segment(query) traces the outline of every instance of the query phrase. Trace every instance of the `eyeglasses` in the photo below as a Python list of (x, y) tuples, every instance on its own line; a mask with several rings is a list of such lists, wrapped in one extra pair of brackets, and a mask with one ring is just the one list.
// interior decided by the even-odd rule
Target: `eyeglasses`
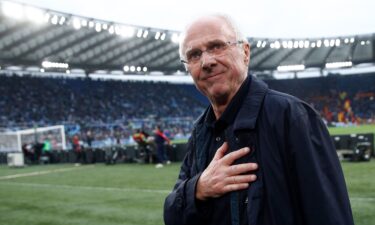
[(242, 41), (237, 41), (233, 42), (227, 41), (228, 42), (218, 41), (212, 41), (214, 42), (210, 42), (206, 48), (206, 50), (197, 49), (193, 49), (189, 50), (186, 54), (186, 59), (182, 59), (180, 60), (182, 63), (191, 65), (195, 64), (201, 60), (203, 53), (204, 52), (205, 52), (211, 56), (219, 56), (223, 55), (228, 48), (235, 45), (245, 43)]

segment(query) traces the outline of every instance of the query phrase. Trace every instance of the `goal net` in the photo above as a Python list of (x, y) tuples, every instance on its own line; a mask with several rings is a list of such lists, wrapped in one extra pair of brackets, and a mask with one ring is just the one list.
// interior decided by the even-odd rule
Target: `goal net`
[(52, 150), (65, 150), (66, 148), (65, 130), (63, 125), (59, 125), (57, 126), (41, 127), (29, 129), (7, 132), (0, 133), (0, 152), (22, 152), (22, 145), (27, 144), (43, 143), (47, 140), (50, 144)]

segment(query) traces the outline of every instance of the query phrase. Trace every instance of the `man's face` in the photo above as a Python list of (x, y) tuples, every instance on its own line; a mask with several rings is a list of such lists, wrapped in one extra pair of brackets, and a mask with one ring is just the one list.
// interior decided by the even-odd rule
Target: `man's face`
[(182, 45), (183, 58), (187, 59), (191, 52), (202, 51), (200, 59), (195, 63), (191, 63), (187, 64), (188, 71), (190, 72), (197, 88), (210, 99), (211, 103), (218, 104), (227, 104), (235, 94), (246, 77), (250, 51), (248, 44), (234, 44), (228, 45), (223, 53), (219, 55), (210, 54), (205, 50), (215, 48), (216, 43), (228, 43), (226, 42), (236, 43), (236, 36), (233, 30), (221, 19), (214, 17), (208, 17), (192, 24), (187, 30), (184, 41)]

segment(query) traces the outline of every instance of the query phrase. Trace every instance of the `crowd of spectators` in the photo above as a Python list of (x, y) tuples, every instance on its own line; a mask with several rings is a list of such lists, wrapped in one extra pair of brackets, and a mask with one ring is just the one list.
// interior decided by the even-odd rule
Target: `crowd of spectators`
[(329, 126), (339, 126), (360, 124), (369, 123), (375, 123), (375, 74), (369, 74), (365, 75), (349, 75), (345, 76), (337, 75), (330, 75), (326, 77), (300, 79), (282, 80), (268, 80), (266, 81), (272, 88), (297, 96), (313, 106), (322, 116)]
[(73, 130), (78, 126), (80, 131), (91, 129), (98, 139), (107, 139), (117, 133), (121, 133), (122, 139), (131, 135), (131, 127), (150, 126), (154, 127), (156, 123), (161, 123), (175, 134), (188, 133), (192, 122), (202, 111), (205, 105), (188, 93), (183, 85), (170, 85), (166, 83), (104, 81), (84, 79), (45, 78), (26, 76), (8, 76), (2, 75), (0, 86), (0, 127), (29, 127), (62, 124), (66, 125), (68, 131)]
[(0, 93), (1, 93), (0, 104), (0, 123), (2, 126), (15, 124), (36, 122), (38, 124), (74, 123), (83, 124), (105, 124), (125, 121), (131, 119), (147, 118), (152, 117), (156, 118), (175, 117), (194, 117), (198, 115), (204, 107), (202, 103), (192, 97), (181, 87), (164, 83), (140, 82), (98, 81), (97, 80), (83, 79), (43, 78), (27, 76), (1, 76)]
[[(193, 85), (171, 84), (165, 83), (98, 80), (94, 80), (87, 78), (51, 78), (0, 74), (0, 128), (28, 128), (36, 126), (43, 126), (64, 124), (69, 138), (76, 134), (86, 141), (89, 132), (93, 145), (100, 143), (115, 144), (132, 142), (132, 135), (135, 129), (141, 129), (151, 132), (157, 126), (162, 126), (167, 136), (172, 139), (187, 138), (191, 130), (193, 122), (204, 109), (208, 103), (201, 100)], [(333, 76), (303, 79), (275, 80), (265, 80), (271, 88), (294, 95), (305, 100), (319, 111), (330, 126), (341, 123), (373, 123), (375, 115), (375, 74), (369, 75)]]

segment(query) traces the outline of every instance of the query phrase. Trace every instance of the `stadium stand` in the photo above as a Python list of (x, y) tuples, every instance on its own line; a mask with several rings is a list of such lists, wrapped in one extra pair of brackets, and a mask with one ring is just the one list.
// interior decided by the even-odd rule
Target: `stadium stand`
[(151, 130), (156, 123), (161, 123), (166, 128), (173, 131), (173, 135), (178, 134), (185, 137), (189, 130), (193, 121), (202, 111), (204, 107), (204, 103), (196, 99), (189, 92), (198, 92), (190, 85), (172, 85), (165, 83), (138, 82), (96, 81), (88, 79), (42, 78), (27, 76), (1, 76), (0, 90), (2, 94), (0, 98), (0, 127), (18, 129), (26, 127), (43, 126), (58, 124), (66, 125), (68, 133), (75, 133), (76, 127), (91, 129), (96, 136), (94, 140), (101, 140), (116, 130), (120, 130), (130, 135), (133, 127), (145, 127)]
[(319, 111), (328, 124), (333, 126), (338, 125), (341, 123), (373, 123), (375, 118), (375, 74), (370, 74), (341, 76), (332, 74), (326, 77), (282, 80), (268, 80), (266, 81), (270, 86), (272, 88), (298, 97), (313, 105), (315, 109)]
[[(14, 75), (1, 77), (0, 91), (2, 94), (0, 98), (0, 123), (3, 128), (16, 128), (62, 124), (66, 125), (68, 133), (74, 134), (76, 129), (83, 132), (88, 129), (92, 130), (95, 135), (95, 140), (102, 140), (117, 132), (122, 134), (121, 138), (127, 138), (131, 133), (133, 128), (144, 128), (152, 130), (154, 125), (160, 123), (169, 131), (172, 138), (176, 135), (186, 137), (194, 120), (203, 110), (207, 103), (202, 98), (193, 85), (145, 82), (135, 82), (103, 81), (90, 79), (44, 78)], [(266, 80), (271, 88), (297, 96), (311, 104), (317, 109), (330, 125), (335, 125), (339, 123), (374, 123), (375, 101), (375, 74), (342, 76), (331, 75), (326, 77), (302, 79), (274, 80)]]

